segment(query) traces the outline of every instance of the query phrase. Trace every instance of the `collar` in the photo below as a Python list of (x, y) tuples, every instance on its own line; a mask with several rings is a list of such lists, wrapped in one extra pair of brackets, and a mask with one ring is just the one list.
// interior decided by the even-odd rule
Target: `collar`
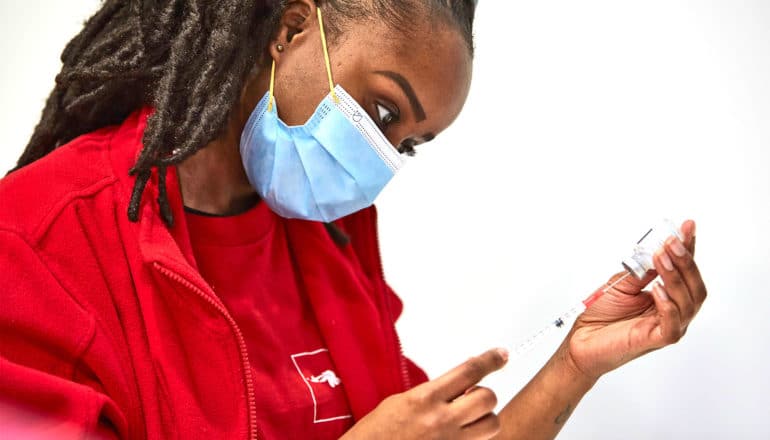
[[(174, 219), (174, 225), (170, 228), (162, 221), (157, 202), (159, 191), (157, 168), (153, 170), (140, 203), (138, 226), (139, 230), (138, 242), (142, 257), (146, 263), (158, 262), (170, 267), (184, 275), (198, 273), (186, 225), (181, 190), (176, 167), (167, 167), (166, 185), (169, 203)], [(110, 157), (114, 173), (118, 178), (119, 186), (119, 215), (126, 215), (136, 177), (129, 174), (139, 155), (143, 146), (143, 136), (149, 118), (155, 110), (150, 107), (143, 107), (133, 113), (121, 124), (112, 140), (110, 147)]]

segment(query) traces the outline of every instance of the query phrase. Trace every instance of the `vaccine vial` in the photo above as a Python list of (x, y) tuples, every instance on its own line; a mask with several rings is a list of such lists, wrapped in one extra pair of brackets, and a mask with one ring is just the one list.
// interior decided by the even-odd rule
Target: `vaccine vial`
[(663, 247), (667, 239), (673, 236), (682, 239), (682, 235), (678, 228), (671, 220), (666, 219), (650, 230), (639, 240), (634, 248), (632, 255), (622, 261), (623, 267), (637, 279), (642, 279), (648, 271), (654, 269), (653, 262), (653, 256), (656, 251)]

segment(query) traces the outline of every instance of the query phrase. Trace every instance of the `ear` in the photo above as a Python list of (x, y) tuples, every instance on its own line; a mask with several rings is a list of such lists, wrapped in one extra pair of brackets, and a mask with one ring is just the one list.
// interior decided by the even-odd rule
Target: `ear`
[[(278, 23), (276, 30), (268, 48), (268, 51), (271, 58), (279, 62), (283, 54), (294, 45), (301, 44), (305, 37), (307, 31), (316, 21), (315, 17), (316, 5), (314, 0), (289, 0)], [(284, 47), (282, 52), (278, 50), (278, 44)]]

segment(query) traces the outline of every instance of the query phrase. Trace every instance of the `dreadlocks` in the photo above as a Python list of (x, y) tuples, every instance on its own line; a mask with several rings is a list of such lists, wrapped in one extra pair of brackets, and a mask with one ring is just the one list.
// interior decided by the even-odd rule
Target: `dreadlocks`
[[(158, 172), (160, 214), (168, 225), (174, 224), (165, 184), (166, 168), (180, 163), (221, 134), (249, 74), (256, 65), (287, 0), (104, 0), (101, 8), (86, 22), (82, 31), (67, 44), (61, 56), (63, 66), (32, 136), (14, 170), (24, 167), (78, 136), (106, 126), (120, 123), (133, 111), (144, 105), (150, 105), (155, 109), (148, 121), (143, 138), (143, 148), (130, 172), (136, 178), (128, 209), (129, 219), (137, 222), (142, 195), (154, 169)], [(416, 6), (426, 3), (414, 0), (328, 0), (339, 16), (350, 18), (374, 15), (402, 28)], [(470, 44), (475, 0), (434, 0), (428, 3), (444, 12), (453, 24), (459, 28)]]

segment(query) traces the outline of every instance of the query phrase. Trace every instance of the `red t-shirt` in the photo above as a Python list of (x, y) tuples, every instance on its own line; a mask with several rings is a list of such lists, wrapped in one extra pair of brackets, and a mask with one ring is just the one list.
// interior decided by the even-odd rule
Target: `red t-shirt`
[[(24, 432), (16, 437), (65, 439), (102, 438), (127, 439), (258, 439), (261, 425), (272, 431), (278, 424), (275, 409), (289, 400), (272, 387), (283, 382), (262, 379), (254, 386), (250, 361), (256, 370), (300, 368), (295, 383), (305, 386), (304, 405), (310, 406), (314, 395), (342, 389), (356, 421), (364, 417), (386, 398), (428, 380), (424, 373), (400, 353), (394, 322), (403, 307), (383, 279), (377, 241), (375, 207), (364, 209), (335, 223), (351, 239), (348, 245), (336, 244), (322, 223), (273, 218), (272, 235), (261, 229), (269, 256), (287, 239), (299, 291), (293, 290), (294, 298), (307, 297), (316, 317), (317, 326), (335, 368), (313, 347), (292, 347), (281, 354), (274, 351), (290, 341), (274, 342), (274, 333), (248, 331), (249, 348), (240, 329), (197, 269), (184, 213), (176, 168), (168, 167), (167, 196), (175, 221), (172, 227), (162, 222), (157, 201), (160, 191), (155, 171), (146, 187), (137, 222), (129, 221), (126, 212), (136, 177), (128, 173), (140, 152), (150, 107), (134, 112), (124, 123), (81, 136), (34, 163), (0, 179), (0, 348), (0, 419), (19, 421)], [(317, 438), (335, 422), (314, 423), (297, 408), (295, 420), (283, 427), (279, 438)], [(283, 267), (290, 258), (272, 256), (238, 270), (232, 250), (227, 252), (228, 271), (244, 281), (244, 273), (291, 273)], [(260, 313), (292, 297), (280, 289), (260, 302)], [(321, 418), (345, 414), (322, 404), (315, 415)], [(334, 381), (327, 368), (342, 379), (343, 388), (328, 388)], [(214, 279), (219, 296), (232, 291)], [(237, 230), (241, 234), (260, 228), (259, 222)], [(296, 308), (293, 322), (304, 322)], [(303, 394), (298, 394), (294, 401), (299, 409)], [(269, 324), (282, 325), (283, 316)]]
[(241, 215), (222, 217), (212, 216), (186, 209), (186, 219), (194, 254), (199, 271), (226, 307), (242, 331), (247, 347), (257, 399), (257, 416), (263, 439), (300, 438), (331, 439), (339, 437), (352, 426), (353, 421), (345, 390), (319, 331), (313, 309), (300, 287), (288, 244), (284, 225), (264, 203), (259, 204)]

